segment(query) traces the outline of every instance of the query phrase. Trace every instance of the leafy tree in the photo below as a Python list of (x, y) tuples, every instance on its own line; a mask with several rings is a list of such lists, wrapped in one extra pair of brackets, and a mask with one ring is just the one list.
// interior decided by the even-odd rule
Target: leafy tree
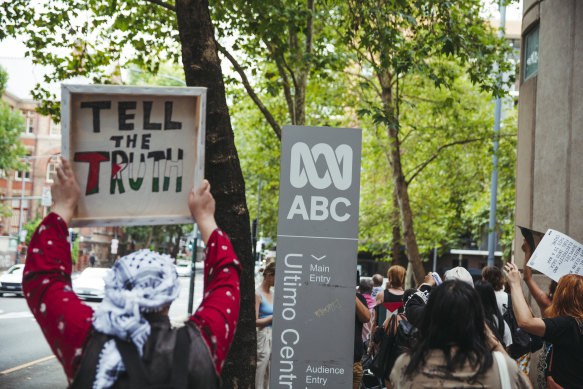
[(27, 232), (25, 243), (28, 246), (33, 235), (36, 229), (40, 224), (42, 222), (42, 218), (38, 216), (35, 219), (31, 220), (23, 226), (24, 230), (28, 231)]
[[(409, 193), (412, 179), (422, 172), (434, 158), (419, 163), (417, 169), (407, 178), (404, 168), (405, 151), (402, 143), (406, 135), (401, 126), (401, 112), (404, 100), (400, 85), (409, 75), (421, 75), (430, 79), (436, 87), (451, 88), (459, 73), (452, 70), (448, 62), (455, 62), (464, 69), (472, 83), (480, 85), (481, 89), (501, 96), (504, 92), (503, 85), (496, 77), (496, 67), (503, 71), (513, 70), (511, 64), (504, 58), (511, 49), (504, 40), (497, 37), (495, 32), (480, 15), (481, 4), (480, 0), (468, 0), (453, 2), (444, 0), (430, 1), (394, 0), (380, 3), (376, 1), (350, 0), (342, 3), (345, 7), (343, 13), (346, 17), (342, 32), (360, 67), (357, 76), (362, 86), (373, 89), (376, 93), (375, 99), (367, 103), (359, 112), (361, 116), (370, 116), (376, 124), (384, 125), (386, 135), (386, 157), (391, 167), (394, 196), (398, 205), (403, 236), (409, 261), (412, 265), (416, 280), (422, 280), (424, 273), (415, 232), (413, 210)], [(434, 151), (438, 154), (447, 149), (470, 139), (461, 139), (452, 141), (438, 131), (431, 136), (437, 136), (444, 143)]]
[[(420, 248), (420, 257), (430, 257), (435, 244), (443, 248), (460, 247), (460, 237), (469, 236), (479, 238), (488, 219), (490, 177), (493, 133), (492, 100), (488, 93), (482, 92), (461, 74), (449, 88), (437, 88), (430, 79), (417, 75), (411, 75), (402, 79), (400, 86), (403, 98), (400, 120), (400, 127), (403, 134), (402, 149), (404, 174), (410, 181), (409, 185), (417, 240)], [(392, 222), (393, 211), (399, 207), (393, 204), (390, 166), (386, 155), (388, 151), (388, 140), (382, 124), (375, 124), (371, 118), (363, 117), (360, 124), (364, 129), (362, 170), (360, 228), (360, 240), (364, 247), (377, 253), (393, 252), (402, 246), (400, 240), (395, 245), (393, 230), (395, 226)], [(504, 163), (500, 162), (500, 198), (510, 199), (510, 204), (499, 200), (499, 211), (505, 221), (512, 214), (514, 186), (514, 171), (505, 167), (512, 164), (514, 152), (512, 148), (516, 138), (515, 122), (510, 121), (502, 130), (501, 141), (505, 146), (499, 157)], [(363, 90), (363, 100), (375, 92), (368, 90)], [(502, 240), (512, 236), (511, 232), (502, 234)], [(418, 169), (427, 161), (431, 161), (417, 174)], [(452, 145), (442, 149), (445, 140)], [(462, 71), (453, 64), (452, 71)]]
[[(219, 21), (216, 34), (220, 37), (238, 37), (230, 47), (220, 46), (219, 50), (230, 61), (242, 84), (277, 136), (281, 139), (281, 123), (286, 121), (293, 125), (322, 125), (327, 124), (326, 110), (318, 112), (318, 95), (313, 95), (308, 99), (310, 83), (315, 83), (337, 90), (332, 81), (334, 70), (343, 68), (346, 64), (346, 59), (336, 48), (339, 36), (332, 22), (334, 14), (325, 2), (286, 0), (269, 1), (255, 0), (249, 1), (229, 0), (213, 2), (213, 17)], [(276, 108), (264, 101), (270, 97), (278, 96), (284, 99), (286, 118), (280, 119), (281, 105)], [(239, 52), (242, 59), (238, 61), (232, 53)], [(323, 95), (331, 95), (322, 88)]]
[[(26, 151), (20, 140), (20, 135), (25, 129), (25, 120), (23, 115), (18, 111), (12, 111), (10, 107), (4, 101), (0, 100), (0, 173), (7, 174), (14, 170), (22, 170), (28, 168), (19, 158), (26, 155)], [(6, 71), (0, 65), (0, 93), (4, 92), (8, 78)], [(0, 214), (5, 216), (10, 214), (11, 210), (0, 201)]]
[[(253, 388), (256, 344), (254, 310), (253, 264), (251, 255), (249, 217), (245, 199), (245, 187), (234, 142), (226, 101), (221, 69), (207, 0), (140, 0), (118, 1), (101, 0), (50, 2), (33, 7), (25, 0), (0, 3), (0, 39), (21, 34), (27, 36), (28, 55), (38, 63), (53, 66), (54, 72), (46, 76), (46, 82), (66, 80), (78, 76), (91, 77), (95, 83), (109, 83), (118, 77), (121, 68), (135, 65), (155, 73), (162, 62), (182, 63), (187, 86), (207, 87), (206, 154), (205, 171), (217, 203), (216, 220), (230, 237), (243, 269), (241, 280), (241, 313), (236, 336), (222, 373), (223, 385), (228, 388)], [(44, 102), (39, 111), (59, 115), (55, 97), (43, 85), (38, 85), (33, 92), (33, 98)], [(124, 51), (133, 53), (129, 60), (123, 55)], [(110, 69), (112, 64), (117, 66), (112, 76)]]
[(72, 262), (73, 264), (77, 264), (79, 257), (79, 250), (80, 242), (78, 238), (71, 246), (71, 250)]

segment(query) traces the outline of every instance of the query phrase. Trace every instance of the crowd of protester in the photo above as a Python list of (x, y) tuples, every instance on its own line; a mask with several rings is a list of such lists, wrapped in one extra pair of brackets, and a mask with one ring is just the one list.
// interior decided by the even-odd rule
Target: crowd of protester
[[(353, 379), (353, 389), (379, 388), (583, 388), (583, 276), (571, 274), (564, 276), (545, 293), (534, 280), (530, 268), (525, 265), (523, 277), (514, 263), (506, 263), (503, 272), (493, 265), (482, 269), (482, 279), (475, 282), (465, 268), (458, 267), (445, 271), (443, 283), (436, 273), (429, 273), (417, 287), (405, 290), (406, 268), (396, 265), (388, 268), (386, 288), (380, 274), (360, 282), (356, 296)], [(80, 195), (80, 190), (69, 163), (65, 159), (57, 171), (53, 187), (54, 211), (45, 218), (32, 237), (24, 271), (23, 290), (28, 303), (54, 353), (64, 368), (71, 388), (115, 388), (170, 384), (174, 387), (216, 388), (220, 386), (219, 376), (236, 328), (239, 310), (239, 264), (228, 238), (217, 226), (214, 217), (215, 205), (208, 182), (190, 193), (188, 206), (200, 229), (206, 246), (204, 298), (200, 306), (181, 329), (171, 328), (168, 316), (169, 306), (178, 294), (177, 274), (168, 256), (143, 249), (117, 260), (106, 280), (106, 293), (103, 303), (95, 310), (81, 302), (71, 289), (71, 255), (67, 231)], [(263, 270), (263, 280), (256, 290), (257, 363), (256, 388), (268, 388), (274, 296), (275, 266), (273, 261)], [(540, 309), (541, 317), (534, 316), (521, 289), (523, 280)], [(529, 245), (522, 244), (527, 264), (531, 255)]]
[[(376, 305), (372, 310), (372, 330), (367, 334), (361, 333), (367, 346), (363, 361), (364, 374), (362, 380), (354, 382), (353, 389), (374, 388), (532, 388), (583, 388), (583, 277), (572, 274), (563, 276), (558, 283), (552, 284), (548, 294), (533, 281), (531, 269), (525, 265), (524, 282), (541, 310), (542, 318), (535, 317), (526, 301), (522, 287), (522, 277), (515, 263), (506, 263), (503, 274), (499, 267), (489, 266), (482, 269), (482, 279), (474, 282), (468, 271), (462, 267), (452, 268), (444, 274), (444, 281), (430, 272), (416, 289), (403, 290), (404, 268), (397, 266), (389, 267), (387, 288), (377, 294)], [(528, 246), (523, 244), (527, 264), (530, 257)], [(536, 360), (530, 357), (534, 354), (538, 356)]]

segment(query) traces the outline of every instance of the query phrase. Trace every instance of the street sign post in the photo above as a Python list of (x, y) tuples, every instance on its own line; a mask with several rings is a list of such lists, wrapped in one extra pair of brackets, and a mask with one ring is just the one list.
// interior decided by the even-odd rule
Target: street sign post
[(360, 183), (361, 129), (321, 127), (284, 126), (282, 133), (278, 234), (270, 386), (272, 388), (350, 388), (352, 383), (353, 348), (354, 344), (356, 266)]

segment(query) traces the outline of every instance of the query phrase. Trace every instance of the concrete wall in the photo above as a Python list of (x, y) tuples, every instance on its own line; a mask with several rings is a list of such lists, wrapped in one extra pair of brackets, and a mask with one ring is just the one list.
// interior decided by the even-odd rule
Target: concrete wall
[[(539, 23), (539, 51), (538, 74), (524, 82), (521, 77), (519, 104), (518, 143), (516, 193), (516, 224), (543, 232), (550, 228), (556, 229), (583, 243), (583, 155), (580, 151), (583, 144), (583, 74), (579, 71), (583, 65), (583, 2), (576, 0), (523, 0), (523, 33), (522, 58), (524, 58), (524, 35)], [(523, 257), (519, 248), (523, 236), (516, 230), (516, 262), (522, 265)]]

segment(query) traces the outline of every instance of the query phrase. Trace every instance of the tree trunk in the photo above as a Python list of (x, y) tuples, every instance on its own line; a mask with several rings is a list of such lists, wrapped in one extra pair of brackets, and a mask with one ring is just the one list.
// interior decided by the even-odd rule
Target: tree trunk
[(149, 228), (148, 234), (146, 240), (145, 246), (144, 248), (148, 249), (151, 247), (152, 243), (154, 228), (150, 229)]
[(183, 63), (187, 85), (192, 86), (207, 87), (206, 150), (205, 172), (211, 186), (211, 191), (216, 201), (216, 211), (215, 216), (218, 224), (229, 236), (236, 254), (242, 265), (240, 316), (235, 337), (221, 374), (224, 388), (254, 388), (254, 384), (257, 346), (255, 328), (253, 260), (251, 250), (249, 215), (246, 203), (244, 181), (236, 149), (225, 95), (225, 91), (212, 22), (210, 18), (207, 0), (176, 0), (176, 12), (179, 32), (182, 45)]
[(393, 187), (392, 197), (393, 199), (393, 208), (391, 217), (392, 229), (392, 263), (395, 265), (400, 265), (407, 268), (407, 258), (401, 255), (401, 249), (402, 241), (400, 225), (401, 223), (399, 203), (398, 201), (396, 189)]
[(183, 234), (182, 226), (178, 225), (177, 226), (177, 237), (175, 241), (174, 242), (171, 254), (170, 254), (172, 258), (176, 259), (178, 255), (178, 253), (180, 249), (180, 242), (182, 238)]
[(392, 76), (388, 71), (377, 73), (382, 90), (381, 92), (384, 108), (389, 120), (388, 128), (389, 144), (389, 153), (390, 163), (392, 170), (392, 179), (399, 207), (404, 238), (408, 259), (412, 266), (415, 280), (418, 284), (423, 280), (425, 273), (421, 260), (414, 231), (413, 218), (408, 195), (408, 190), (402, 169), (398, 128), (398, 119), (394, 114), (396, 110), (394, 105), (391, 82)]

